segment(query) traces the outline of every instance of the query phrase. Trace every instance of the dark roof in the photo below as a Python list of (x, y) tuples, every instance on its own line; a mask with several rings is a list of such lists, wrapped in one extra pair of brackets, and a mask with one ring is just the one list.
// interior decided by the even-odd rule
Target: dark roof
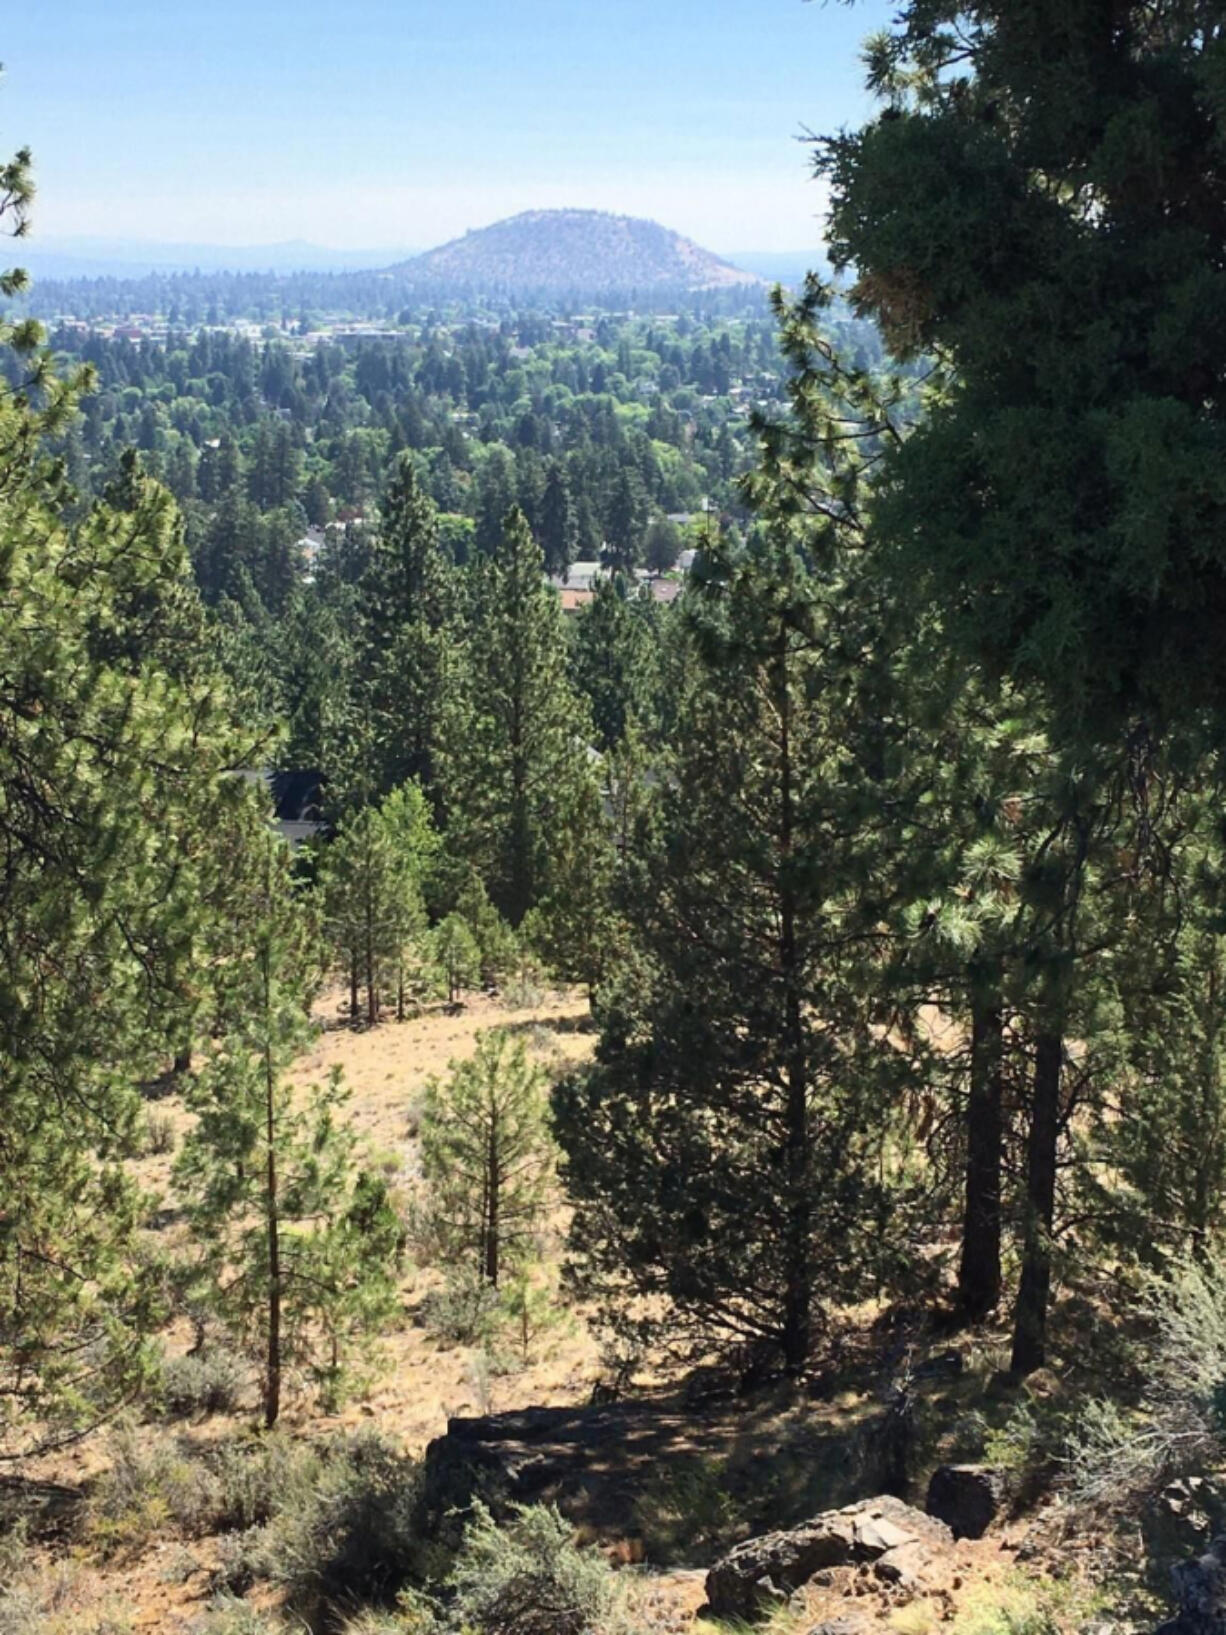
[(268, 786), (275, 817), (282, 822), (321, 821), (324, 803), (324, 777), (319, 771), (297, 770), (274, 770), (263, 773)]
[(325, 831), (328, 826), (324, 819), (324, 778), (321, 772), (302, 770), (245, 769), (239, 775), (249, 782), (264, 784), (272, 806), (272, 816), (279, 834), (294, 847)]

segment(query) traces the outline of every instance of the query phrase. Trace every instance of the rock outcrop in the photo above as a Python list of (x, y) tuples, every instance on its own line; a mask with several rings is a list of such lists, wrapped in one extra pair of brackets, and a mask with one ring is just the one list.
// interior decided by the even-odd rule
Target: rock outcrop
[(1226, 1635), (1226, 1534), (1216, 1537), (1203, 1554), (1172, 1569), (1172, 1584), (1180, 1609), (1177, 1617), (1162, 1628), (1158, 1635)]
[(934, 1472), (928, 1486), (926, 1501), (926, 1512), (947, 1525), (955, 1538), (980, 1539), (1002, 1511), (1005, 1499), (1005, 1483), (1002, 1473), (986, 1465), (943, 1465)]
[(874, 1562), (876, 1574), (885, 1581), (911, 1586), (919, 1580), (927, 1554), (952, 1542), (952, 1533), (943, 1523), (894, 1498), (884, 1496), (825, 1513), (798, 1527), (765, 1534), (737, 1546), (712, 1567), (705, 1580), (709, 1610), (714, 1617), (751, 1620), (788, 1598), (822, 1570)]

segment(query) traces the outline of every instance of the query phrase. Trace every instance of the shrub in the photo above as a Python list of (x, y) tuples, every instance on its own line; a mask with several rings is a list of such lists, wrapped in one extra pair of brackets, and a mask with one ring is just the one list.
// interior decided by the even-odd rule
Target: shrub
[(1133, 1497), (1157, 1490), (1172, 1478), (1220, 1461), (1226, 1445), (1226, 1291), (1220, 1266), (1207, 1268), (1188, 1260), (1147, 1282), (1142, 1302), (1155, 1330), (1143, 1367), (1142, 1409), (1130, 1412), (1110, 1400), (1090, 1403), (1071, 1436), (1068, 1461), (1071, 1484), (1078, 1498), (1086, 1502)]
[(112, 1464), (99, 1478), (89, 1501), (88, 1534), (104, 1556), (142, 1549), (149, 1540), (172, 1529), (192, 1536), (210, 1531), (216, 1513), (219, 1490), (216, 1479), (175, 1437), (127, 1422), (117, 1427), (112, 1436)]
[(468, 1345), (485, 1344), (491, 1340), (497, 1327), (500, 1304), (498, 1292), (483, 1278), (466, 1269), (450, 1275), (441, 1289), (431, 1291), (422, 1302), (419, 1319), (427, 1330), (448, 1345)]
[(324, 1603), (364, 1601), (389, 1607), (403, 1584), (419, 1573), (425, 1554), (416, 1523), (420, 1488), (418, 1465), (371, 1431), (337, 1440), (323, 1449), (312, 1483), (295, 1487), (264, 1531), (259, 1547), (259, 1574), (284, 1585), (291, 1607), (307, 1612)]
[(124, 1611), (117, 1607), (111, 1595), (100, 1594), (78, 1562), (62, 1560), (40, 1568), (31, 1562), (18, 1577), (0, 1586), (0, 1628), (4, 1635), (131, 1635), (132, 1625)]
[(202, 1454), (214, 1480), (216, 1492), (215, 1525), (220, 1530), (256, 1529), (273, 1519), (279, 1512), (313, 1491), (320, 1477), (322, 1458), (316, 1448), (292, 1441), (287, 1435), (277, 1433), (270, 1435), (248, 1435), (213, 1445)]
[(513, 968), (506, 977), (502, 986), (502, 997), (509, 1009), (516, 1010), (536, 1009), (545, 1001), (548, 987), (548, 975), (544, 966), (536, 959), (525, 953), (518, 958)]
[(697, 1457), (662, 1466), (648, 1479), (634, 1506), (635, 1519), (643, 1535), (644, 1550), (649, 1560), (664, 1565), (710, 1561), (735, 1542), (741, 1531), (737, 1504), (727, 1485), (726, 1462)]
[(192, 1625), (192, 1635), (283, 1635), (284, 1625), (237, 1597), (222, 1595), (217, 1598), (203, 1618)]
[(169, 1358), (163, 1363), (161, 1387), (164, 1412), (173, 1419), (236, 1412), (248, 1372), (236, 1354), (223, 1347), (211, 1347), (205, 1351)]
[(213, 1590), (221, 1594), (241, 1595), (259, 1579), (265, 1575), (267, 1557), (265, 1528), (258, 1526), (225, 1534), (217, 1541), (214, 1564), (210, 1574), (210, 1583)]
[(173, 1154), (176, 1144), (176, 1133), (174, 1121), (168, 1112), (151, 1110), (146, 1113), (142, 1135), (142, 1156)]
[(595, 1551), (581, 1549), (574, 1543), (572, 1530), (552, 1506), (521, 1507), (507, 1526), (499, 1528), (486, 1508), (478, 1503), (449, 1581), (455, 1593), (455, 1612), (460, 1625), (486, 1635), (605, 1635), (624, 1627), (621, 1600), (609, 1565)]

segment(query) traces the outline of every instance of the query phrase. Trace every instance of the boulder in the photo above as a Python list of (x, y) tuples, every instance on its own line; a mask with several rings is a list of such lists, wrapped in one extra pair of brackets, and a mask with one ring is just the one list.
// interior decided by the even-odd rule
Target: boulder
[(1164, 1627), (1163, 1635), (1226, 1635), (1226, 1534), (1216, 1537), (1203, 1554), (1172, 1569), (1172, 1585), (1180, 1608), (1177, 1618)]
[(772, 1532), (741, 1543), (714, 1565), (707, 1575), (706, 1588), (710, 1616), (750, 1620), (786, 1600), (822, 1570), (878, 1561), (893, 1555), (911, 1573), (917, 1571), (923, 1550), (950, 1544), (953, 1538), (946, 1525), (892, 1497), (884, 1496), (825, 1513), (796, 1528)]
[(987, 1465), (942, 1465), (933, 1474), (927, 1491), (926, 1511), (949, 1527), (955, 1538), (981, 1539), (1001, 1510), (1005, 1500), (1005, 1480), (1002, 1473)]
[(1193, 1476), (1174, 1481), (1148, 1500), (1142, 1511), (1141, 1524), (1151, 1582), (1157, 1587), (1167, 1584), (1172, 1566), (1206, 1550), (1213, 1538), (1226, 1529), (1226, 1497), (1219, 1488), (1200, 1477)]
[(890, 1549), (873, 1564), (873, 1576), (881, 1582), (913, 1594), (918, 1592), (923, 1586), (926, 1571), (931, 1559), (930, 1553), (921, 1542), (913, 1540)]

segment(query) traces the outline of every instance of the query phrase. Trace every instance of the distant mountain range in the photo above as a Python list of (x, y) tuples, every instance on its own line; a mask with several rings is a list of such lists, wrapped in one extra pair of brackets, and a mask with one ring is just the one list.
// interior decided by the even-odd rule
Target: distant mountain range
[(15, 253), (40, 283), (107, 278), (128, 283), (175, 274), (264, 275), (282, 281), (321, 276), (330, 283), (322, 298), (347, 299), (350, 281), (377, 282), (384, 291), (438, 297), (493, 294), (507, 298), (565, 296), (575, 300), (613, 293), (667, 299), (670, 292), (742, 292), (747, 295), (771, 282), (797, 285), (810, 267), (823, 265), (819, 252), (746, 252), (723, 258), (654, 221), (584, 209), (529, 210), (422, 253), (391, 249), (337, 250), (298, 240), (250, 247), (79, 237), (27, 241)]
[(340, 250), (297, 240), (265, 245), (230, 246), (85, 237), (29, 239), (12, 252), (35, 277), (61, 279), (104, 277), (127, 279), (144, 277), (154, 273), (191, 272), (247, 272), (270, 273), (359, 271), (387, 265), (391, 260), (417, 253), (404, 245), (360, 250)]
[(672, 288), (684, 290), (726, 289), (760, 284), (759, 275), (741, 269), (655, 222), (591, 210), (557, 209), (526, 212), (475, 231), (389, 269), (390, 274), (429, 288), (588, 292)]

